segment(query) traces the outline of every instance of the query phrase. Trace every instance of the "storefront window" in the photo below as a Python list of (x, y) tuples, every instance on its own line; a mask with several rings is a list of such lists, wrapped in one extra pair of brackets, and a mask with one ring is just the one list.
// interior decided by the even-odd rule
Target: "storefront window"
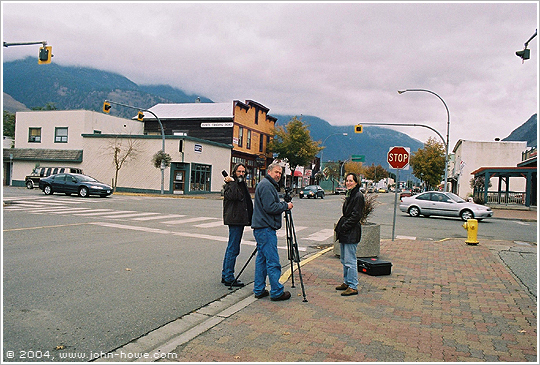
[(190, 187), (190, 191), (211, 191), (211, 166), (209, 165), (193, 164), (192, 167), (191, 172)]

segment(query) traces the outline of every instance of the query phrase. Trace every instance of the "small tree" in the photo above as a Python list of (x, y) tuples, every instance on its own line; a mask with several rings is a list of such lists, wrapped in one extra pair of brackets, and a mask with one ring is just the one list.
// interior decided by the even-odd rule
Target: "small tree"
[(374, 181), (374, 183), (376, 183), (382, 179), (387, 178), (389, 175), (388, 171), (383, 168), (380, 164), (376, 166), (373, 163), (372, 165), (364, 168), (364, 175), (366, 179)]
[(413, 169), (413, 175), (425, 182), (429, 187), (433, 187), (439, 185), (441, 181), (441, 177), (444, 173), (445, 159), (444, 157), (445, 153), (442, 143), (436, 142), (434, 138), (429, 138), (427, 142), (424, 144), (424, 148), (418, 150), (410, 156), (410, 164)]
[(3, 110), (3, 135), (7, 137), (15, 138), (15, 123), (16, 121), (15, 116), (16, 115)]
[(284, 128), (282, 125), (274, 129), (274, 137), (270, 142), (268, 146), (269, 151), (277, 154), (279, 159), (287, 161), (292, 171), (295, 171), (297, 166), (304, 166), (310, 163), (323, 148), (319, 146), (321, 142), (316, 142), (312, 140), (309, 130), (305, 124), (297, 117), (293, 117)]
[(345, 161), (344, 166), (344, 174), (353, 173), (357, 174), (359, 177), (365, 175), (365, 169), (362, 164), (362, 162)]
[(117, 185), (119, 172), (122, 167), (129, 161), (135, 158), (138, 153), (138, 141), (132, 138), (116, 138), (110, 143), (109, 150), (113, 157), (113, 162), (115, 169), (115, 175), (113, 183), (113, 191), (116, 192)]

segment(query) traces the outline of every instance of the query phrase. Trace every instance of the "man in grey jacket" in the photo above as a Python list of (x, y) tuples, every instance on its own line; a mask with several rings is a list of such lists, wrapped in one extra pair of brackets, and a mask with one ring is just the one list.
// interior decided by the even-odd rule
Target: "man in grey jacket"
[[(277, 246), (277, 236), (276, 231), (282, 227), (282, 213), (289, 209), (293, 209), (293, 204), (289, 202), (280, 201), (278, 193), (278, 182), (280, 181), (282, 173), (282, 168), (278, 163), (273, 163), (268, 166), (266, 177), (257, 185), (254, 200), (254, 208), (252, 220), (252, 227), (254, 236), (257, 242), (257, 254), (255, 266), (255, 270), (254, 293), (256, 298), (262, 298), (270, 295), (272, 301), (288, 300), (291, 296), (290, 292), (284, 291), (284, 287), (279, 281), (281, 274), (281, 268)], [(270, 292), (265, 289), (266, 285), (266, 276), (268, 276), (271, 288)]]

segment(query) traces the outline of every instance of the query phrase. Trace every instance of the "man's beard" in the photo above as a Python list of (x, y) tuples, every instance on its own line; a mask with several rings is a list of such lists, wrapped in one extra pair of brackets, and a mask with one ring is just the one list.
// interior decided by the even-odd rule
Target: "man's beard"
[(237, 180), (240, 184), (241, 183), (244, 181), (244, 177), (240, 176), (237, 178)]

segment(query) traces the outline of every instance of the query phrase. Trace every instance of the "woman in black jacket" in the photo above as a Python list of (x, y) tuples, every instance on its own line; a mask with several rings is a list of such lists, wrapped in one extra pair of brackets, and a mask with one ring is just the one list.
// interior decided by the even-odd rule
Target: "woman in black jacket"
[(361, 238), (361, 226), (360, 221), (362, 217), (365, 203), (363, 195), (359, 188), (357, 175), (353, 173), (347, 174), (345, 184), (347, 188), (347, 192), (342, 211), (343, 215), (339, 220), (335, 228), (337, 239), (340, 243), (341, 252), (340, 257), (343, 267), (343, 283), (339, 286), (335, 290), (343, 290), (342, 296), (357, 295), (358, 277), (357, 261), (356, 254), (357, 246)]

